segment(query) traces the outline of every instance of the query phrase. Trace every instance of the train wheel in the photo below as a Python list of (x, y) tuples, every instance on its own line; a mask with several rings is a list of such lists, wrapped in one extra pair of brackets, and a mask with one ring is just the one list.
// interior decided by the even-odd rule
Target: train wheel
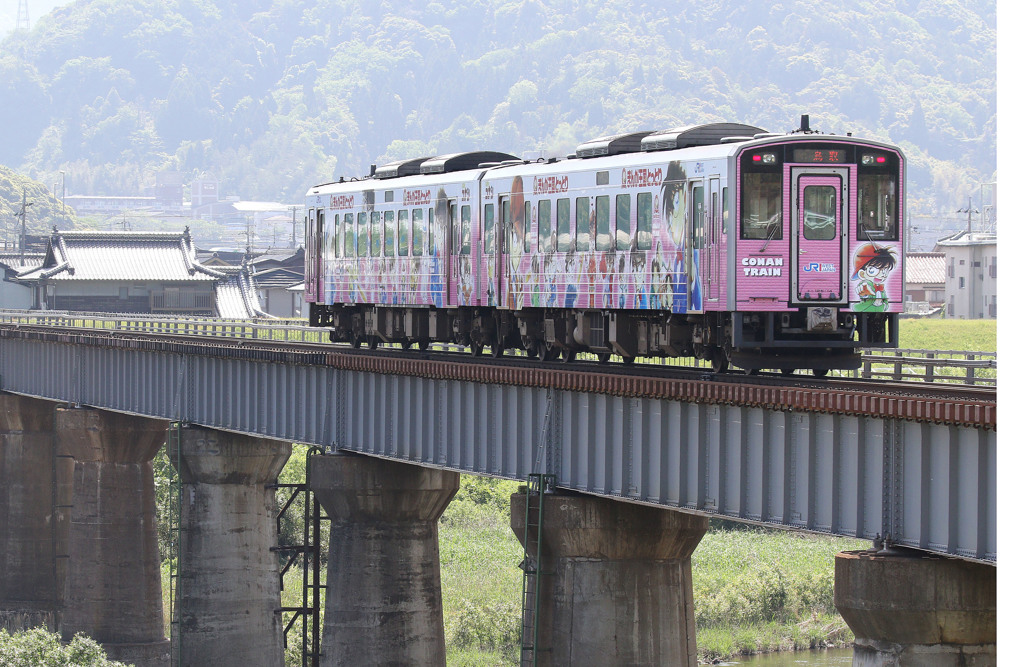
[(552, 361), (558, 358), (559, 354), (559, 348), (551, 343), (542, 343), (539, 350), (539, 356), (542, 361)]
[(622, 359), (622, 363), (625, 365), (632, 365), (635, 361), (635, 357), (631, 356), (623, 356)]
[(574, 362), (578, 353), (574, 350), (567, 349), (562, 352), (562, 360), (566, 363)]
[(357, 335), (353, 334), (350, 341), (351, 347), (354, 349), (359, 349), (362, 343), (362, 339)]
[(472, 356), (478, 357), (483, 355), (483, 347), (482, 343), (479, 343), (474, 340), (470, 340), (469, 346)]
[(611, 357), (611, 353), (605, 352), (600, 352), (596, 354), (598, 362), (603, 363), (607, 363)]
[(420, 351), (424, 352), (429, 351), (431, 343), (428, 339), (421, 339), (417, 341), (417, 346)]
[(503, 356), (505, 350), (504, 346), (499, 343), (495, 343), (490, 346), (490, 353), (493, 358), (497, 358)]
[(754, 375), (759, 373), (761, 369), (759, 368), (745, 368), (747, 369), (743, 369), (744, 374), (747, 375)]
[(404, 350), (408, 350), (412, 347), (413, 343), (413, 341), (407, 338), (402, 340), (400, 344), (402, 349)]
[(725, 351), (720, 348), (715, 348), (711, 354), (711, 364), (712, 370), (716, 373), (724, 373), (729, 367), (729, 360)]
[(822, 378), (828, 375), (829, 369), (820, 368), (816, 368), (812, 370), (814, 377)]
[(376, 335), (372, 335), (366, 338), (366, 344), (368, 349), (373, 350), (377, 349), (380, 339)]

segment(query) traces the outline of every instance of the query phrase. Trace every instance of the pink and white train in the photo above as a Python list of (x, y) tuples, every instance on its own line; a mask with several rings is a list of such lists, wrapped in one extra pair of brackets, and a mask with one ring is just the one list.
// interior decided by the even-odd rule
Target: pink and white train
[(312, 326), (332, 327), (332, 340), (373, 347), (382, 341), (425, 347), (434, 341), (467, 344), (475, 354), (518, 348), (543, 359), (572, 359), (583, 350), (599, 357), (688, 356), (712, 360), (714, 369), (812, 369), (817, 373), (859, 367), (859, 347), (895, 347), (903, 298), (903, 244), (905, 157), (898, 147), (867, 140), (811, 132), (805, 115), (801, 129), (783, 136), (742, 124), (722, 123), (601, 138), (583, 144), (568, 159), (527, 162), (503, 153), (471, 152), (398, 162), (375, 170), (369, 177), (314, 186), (306, 196), (306, 292)]

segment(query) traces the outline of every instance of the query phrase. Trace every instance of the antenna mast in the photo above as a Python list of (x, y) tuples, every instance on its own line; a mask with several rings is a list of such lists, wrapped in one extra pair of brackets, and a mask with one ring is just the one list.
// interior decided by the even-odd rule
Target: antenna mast
[(28, 32), (30, 29), (30, 19), (28, 9), (28, 0), (19, 0), (15, 29), (15, 32), (23, 31)]

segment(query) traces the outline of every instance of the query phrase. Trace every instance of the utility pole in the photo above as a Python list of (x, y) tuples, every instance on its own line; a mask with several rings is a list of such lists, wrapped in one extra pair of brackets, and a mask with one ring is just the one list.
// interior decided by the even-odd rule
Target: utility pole
[(291, 248), (294, 249), (297, 247), (296, 242), (296, 214), (299, 207), (293, 206), (291, 207), (292, 215), (292, 227), (291, 244)]
[(24, 262), (25, 258), (27, 230), (26, 225), (26, 215), (27, 207), (32, 205), (35, 203), (26, 201), (27, 196), (25, 191), (23, 189), (23, 196), (21, 209), (17, 216), (21, 218), (20, 238), (19, 241), (21, 266), (24, 266)]
[(65, 171), (61, 170), (60, 172), (61, 178), (61, 190), (62, 218), (62, 223), (66, 229), (67, 227), (67, 220), (65, 200), (66, 190)]
[(973, 209), (971, 197), (969, 195), (969, 202), (967, 208), (958, 209), (957, 213), (967, 213), (968, 217), (968, 222), (967, 233), (969, 237), (972, 233), (972, 214), (978, 214), (979, 210)]

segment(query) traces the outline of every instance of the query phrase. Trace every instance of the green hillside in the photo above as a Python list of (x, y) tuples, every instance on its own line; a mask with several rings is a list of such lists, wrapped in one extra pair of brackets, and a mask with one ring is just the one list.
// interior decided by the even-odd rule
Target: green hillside
[(69, 192), (80, 194), (136, 193), (159, 171), (207, 172), (222, 180), (221, 191), (249, 198), (296, 201), (309, 185), (336, 177), (366, 175), (369, 164), (409, 156), (481, 148), (524, 154), (572, 152), (579, 141), (618, 131), (661, 128), (719, 120), (746, 122), (777, 132), (795, 129), (801, 112), (811, 114), (813, 128), (899, 142), (911, 158), (911, 212), (955, 211), (981, 183), (995, 180), (995, 2), (802, 0), (754, 5), (738, 0), (656, 3), (639, 0), (449, 0), (443, 3), (400, 0), (252, 0), (225, 4), (201, 0), (80, 0), (39, 19), (31, 32), (11, 35), (0, 46), (0, 126), (10, 131), (0, 146), (0, 162), (51, 183), (58, 169), (67, 172)]

